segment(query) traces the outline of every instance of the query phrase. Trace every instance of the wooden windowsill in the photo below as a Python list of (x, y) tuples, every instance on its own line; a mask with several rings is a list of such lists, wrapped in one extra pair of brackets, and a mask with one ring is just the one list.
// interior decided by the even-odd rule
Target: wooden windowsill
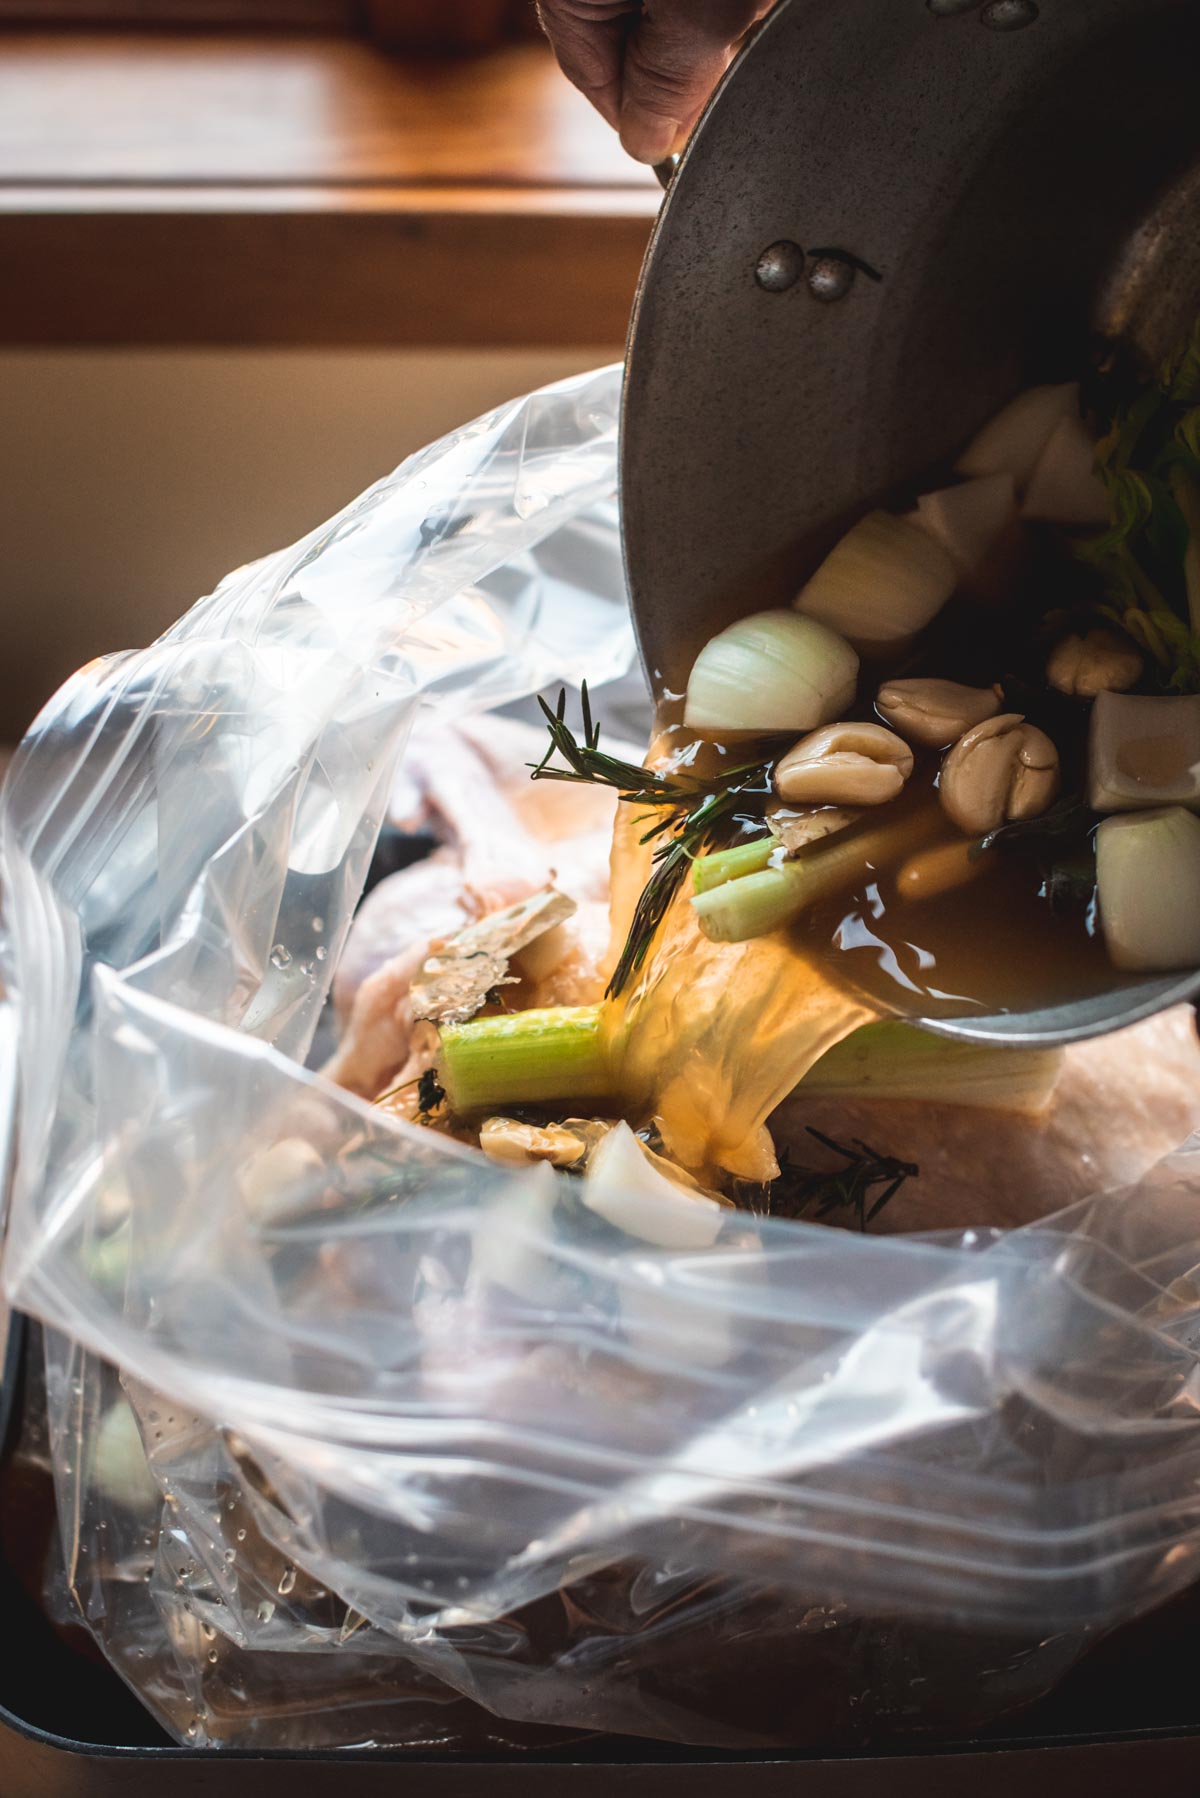
[(622, 339), (640, 262), (660, 197), (654, 178), (625, 159), (614, 137), (565, 81), (541, 44), (518, 45), (469, 62), (401, 61), (353, 40), (334, 37), (0, 32), (0, 343), (30, 344), (596, 344)]

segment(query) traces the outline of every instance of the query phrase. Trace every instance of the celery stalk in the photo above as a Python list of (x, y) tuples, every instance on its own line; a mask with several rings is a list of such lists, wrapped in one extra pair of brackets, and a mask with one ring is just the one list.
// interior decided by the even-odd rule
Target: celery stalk
[(943, 828), (936, 812), (931, 810), (875, 830), (834, 838), (793, 859), (706, 889), (697, 876), (703, 860), (697, 861), (693, 873), (697, 892), (692, 901), (705, 935), (713, 942), (743, 942), (785, 927), (809, 907), (855, 883), (870, 870), (920, 846)]
[(1048, 1103), (1063, 1062), (1063, 1051), (981, 1045), (943, 1038), (900, 1021), (888, 1020), (861, 1027), (825, 1054), (803, 1080), (799, 1092), (815, 1097), (915, 1100), (1024, 1113), (1039, 1113)]
[(529, 1010), (485, 1018), (442, 1029), (438, 1076), (452, 1111), (468, 1114), (499, 1105), (548, 1104), (561, 1100), (604, 1099), (612, 1095), (612, 1081), (602, 1005)]
[(778, 839), (772, 834), (726, 850), (697, 857), (693, 865), (693, 889), (698, 894), (708, 892), (730, 881), (760, 872), (768, 867), (772, 855), (782, 847)]

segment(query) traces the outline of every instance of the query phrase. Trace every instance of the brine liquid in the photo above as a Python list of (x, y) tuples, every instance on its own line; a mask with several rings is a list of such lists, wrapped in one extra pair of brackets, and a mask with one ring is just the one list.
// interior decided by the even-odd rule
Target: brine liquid
[[(1049, 902), (1044, 875), (1031, 858), (998, 849), (989, 852), (973, 877), (935, 897), (912, 900), (898, 891), (898, 877), (907, 855), (872, 870), (858, 885), (801, 917), (790, 933), (801, 959), (820, 959), (844, 982), (890, 1014), (926, 1018), (1032, 1010), (1101, 993), (1121, 983), (1095, 930), (1094, 907), (1058, 914)], [(936, 758), (918, 766), (903, 803), (908, 808), (936, 806)], [(960, 844), (964, 839), (947, 820), (934, 846)]]
[[(913, 898), (899, 887), (898, 876), (913, 856), (965, 841), (941, 810), (937, 790), (941, 755), (918, 751), (913, 774), (899, 800), (865, 811), (852, 832), (888, 835), (887, 859), (866, 867), (857, 884), (808, 910), (789, 929), (744, 944), (713, 944), (702, 933), (685, 884), (623, 1005), (620, 1024), (630, 1098), (658, 1121), (666, 1150), (687, 1167), (769, 1178), (772, 1155), (765, 1121), (824, 1053), (858, 1026), (877, 1017), (946, 1018), (1030, 1010), (1095, 995), (1121, 984), (1097, 935), (1086, 873), (1082, 901), (1063, 913), (1050, 904), (1044, 868), (1050, 857), (990, 848), (968, 878), (933, 897)], [(763, 743), (710, 743), (685, 732), (670, 705), (662, 707), (650, 764), (705, 776), (762, 758)], [(636, 843), (643, 826), (627, 815), (619, 820), (613, 859), (614, 960), (651, 867), (649, 849)], [(1066, 792), (1079, 790), (1087, 713), (1077, 708), (1042, 722), (1061, 751)], [(765, 779), (737, 819), (731, 842), (763, 836), (771, 783)], [(948, 655), (933, 662), (936, 671), (980, 687), (996, 676)], [(867, 697), (856, 715), (874, 716)]]

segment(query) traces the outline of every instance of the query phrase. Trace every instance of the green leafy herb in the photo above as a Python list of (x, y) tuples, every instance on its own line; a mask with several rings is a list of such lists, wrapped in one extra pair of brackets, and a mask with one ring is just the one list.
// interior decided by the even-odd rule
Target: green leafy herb
[[(599, 748), (600, 729), (592, 718), (586, 683), (581, 688), (583, 735), (578, 739), (565, 722), (565, 689), (560, 692), (555, 710), (539, 699), (552, 738), (544, 760), (532, 767), (532, 778), (601, 785), (615, 789), (621, 802), (645, 806), (652, 825), (639, 840), (644, 844), (658, 839), (652, 874), (639, 899), (625, 944), (605, 996), (618, 996), (644, 963), (653, 940), (683, 882), (694, 858), (727, 838), (737, 811), (752, 806), (765, 808), (768, 763), (744, 763), (705, 780), (681, 773), (665, 775), (611, 757)], [(566, 766), (551, 764), (556, 754)]]
[(1098, 448), (1097, 469), (1110, 495), (1111, 523), (1105, 531), (1074, 546), (1076, 555), (1099, 575), (1106, 592), (1100, 615), (1126, 632), (1146, 654), (1164, 689), (1181, 693), (1200, 693), (1200, 616), (1200, 566), (1189, 546), (1200, 538), (1200, 322), (1151, 384), (1113, 406), (1109, 430)]
[(779, 1177), (765, 1186), (737, 1185), (733, 1195), (737, 1202), (765, 1215), (795, 1219), (811, 1215), (821, 1222), (840, 1212), (851, 1212), (863, 1232), (908, 1181), (919, 1176), (919, 1166), (881, 1153), (855, 1137), (850, 1145), (841, 1143), (809, 1125), (806, 1132), (830, 1152), (840, 1157), (844, 1165), (835, 1170), (813, 1170), (784, 1156)]
[(975, 859), (986, 850), (1031, 842), (1044, 842), (1074, 838), (1090, 832), (1096, 822), (1093, 815), (1078, 795), (1064, 795), (1046, 812), (1037, 817), (1007, 823), (996, 828), (974, 844), (970, 852), (971, 859)]
[(970, 851), (972, 859), (991, 849), (1021, 855), (1031, 861), (1040, 875), (1042, 896), (1056, 915), (1086, 912), (1094, 900), (1096, 885), (1096, 861), (1093, 837), (1096, 817), (1078, 795), (1065, 795), (1049, 811), (1036, 818), (1004, 824), (978, 841)]

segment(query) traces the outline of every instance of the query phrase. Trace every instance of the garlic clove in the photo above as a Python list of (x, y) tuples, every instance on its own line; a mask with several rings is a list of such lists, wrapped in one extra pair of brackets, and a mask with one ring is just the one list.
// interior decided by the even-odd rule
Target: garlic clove
[(899, 796), (914, 766), (912, 750), (894, 732), (870, 723), (846, 722), (828, 725), (802, 739), (777, 763), (773, 780), (780, 797), (792, 804), (855, 806), (882, 804)]
[(1055, 646), (1047, 660), (1046, 673), (1050, 685), (1068, 697), (1092, 698), (1102, 692), (1124, 692), (1139, 681), (1144, 670), (1144, 659), (1130, 639), (1100, 627), (1082, 636), (1074, 634), (1063, 639)]
[(1037, 817), (1049, 809), (1062, 786), (1058, 752), (1046, 734), (1016, 714), (1004, 714), (988, 720), (966, 733), (946, 756), (939, 780), (939, 801), (954, 824), (968, 836), (983, 836), (1007, 822)]
[(883, 683), (876, 697), (876, 709), (887, 725), (908, 741), (929, 748), (946, 748), (974, 726), (999, 713), (1002, 701), (1001, 688), (974, 688), (947, 680), (912, 678)]

